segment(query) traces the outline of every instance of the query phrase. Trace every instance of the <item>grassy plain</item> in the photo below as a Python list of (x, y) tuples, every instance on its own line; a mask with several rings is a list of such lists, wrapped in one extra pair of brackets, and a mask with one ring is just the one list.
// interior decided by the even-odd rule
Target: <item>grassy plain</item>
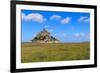
[(90, 46), (89, 42), (85, 42), (81, 43), (22, 43), (21, 50), (21, 62), (24, 63), (37, 62), (41, 62), (56, 61), (67, 61), (71, 60), (69, 61), (76, 60), (85, 60), (90, 58)]

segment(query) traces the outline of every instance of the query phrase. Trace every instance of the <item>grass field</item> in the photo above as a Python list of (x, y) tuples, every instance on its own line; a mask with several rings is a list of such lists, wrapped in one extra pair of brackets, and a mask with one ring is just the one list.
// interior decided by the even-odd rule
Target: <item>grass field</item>
[(76, 60), (85, 60), (90, 58), (90, 46), (89, 42), (86, 42), (82, 43), (22, 43), (21, 56), (21, 61), (22, 63), (35, 62), (39, 62), (54, 61), (61, 61)]

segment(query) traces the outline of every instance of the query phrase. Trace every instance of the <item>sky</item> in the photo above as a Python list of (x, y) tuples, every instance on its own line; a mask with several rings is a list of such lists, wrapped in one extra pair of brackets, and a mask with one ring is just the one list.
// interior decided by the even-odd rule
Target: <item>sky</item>
[(22, 42), (28, 42), (32, 40), (39, 32), (43, 30), (43, 28), (46, 28), (51, 34), (51, 35), (55, 37), (62, 42), (86, 42), (88, 41), (89, 43), (90, 39), (90, 13), (78, 12), (62, 12), (58, 11), (56, 12), (50, 11), (46, 11), (30, 10), (22, 10), (21, 13), (21, 28)]

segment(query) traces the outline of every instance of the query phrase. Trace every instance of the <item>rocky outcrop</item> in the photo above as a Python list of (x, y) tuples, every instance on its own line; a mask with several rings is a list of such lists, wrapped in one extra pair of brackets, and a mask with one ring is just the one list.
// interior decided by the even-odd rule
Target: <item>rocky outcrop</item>
[(50, 31), (49, 33), (46, 29), (44, 29), (36, 35), (37, 36), (33, 38), (32, 41), (32, 42), (43, 43), (59, 43), (60, 41), (56, 39), (56, 38), (50, 35)]

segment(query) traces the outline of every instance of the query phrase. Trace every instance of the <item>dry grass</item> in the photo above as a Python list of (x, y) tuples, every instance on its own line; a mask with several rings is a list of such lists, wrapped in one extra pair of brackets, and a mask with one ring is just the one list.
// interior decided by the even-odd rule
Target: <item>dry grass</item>
[(22, 63), (35, 62), (39, 62), (54, 61), (60, 61), (75, 60), (85, 60), (90, 58), (90, 44), (87, 42), (83, 43), (43, 43), (45, 44), (41, 43), (22, 43), (22, 47), (21, 51), (22, 49), (21, 54), (22, 54), (21, 57), (21, 61)]

